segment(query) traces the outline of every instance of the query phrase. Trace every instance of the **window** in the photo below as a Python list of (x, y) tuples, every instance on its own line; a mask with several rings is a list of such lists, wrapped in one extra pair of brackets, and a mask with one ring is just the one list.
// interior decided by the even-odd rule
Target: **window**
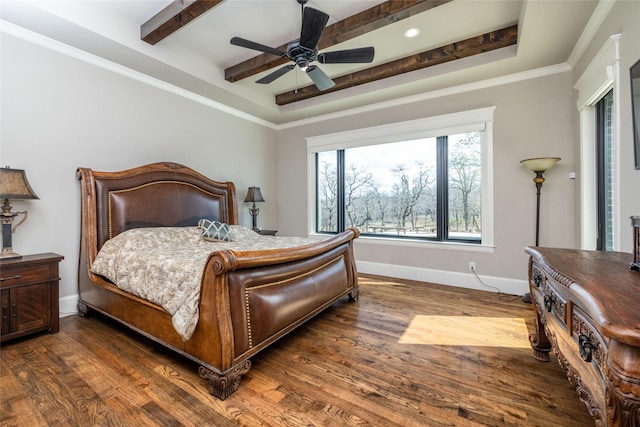
[(445, 242), (492, 244), (493, 237), (490, 170), (492, 123), (493, 108), (489, 108), (346, 133), (308, 139), (312, 183), (316, 184), (311, 206), (314, 214), (312, 231), (318, 233), (336, 233), (350, 227), (357, 227), (363, 236)]
[(596, 105), (596, 130), (597, 196), (597, 233), (596, 250), (614, 251), (614, 229), (613, 224), (614, 212), (613, 198), (614, 190), (614, 158), (612, 116), (613, 100), (613, 90), (610, 90)]

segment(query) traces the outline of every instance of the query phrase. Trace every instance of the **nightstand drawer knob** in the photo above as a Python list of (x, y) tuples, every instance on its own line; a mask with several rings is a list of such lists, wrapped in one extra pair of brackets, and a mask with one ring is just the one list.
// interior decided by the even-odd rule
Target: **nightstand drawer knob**
[(592, 353), (595, 347), (591, 341), (589, 337), (583, 334), (579, 334), (579, 349), (581, 358), (586, 362), (591, 362), (592, 358)]
[(11, 280), (19, 279), (23, 276), (19, 275), (15, 275), (17, 276), (4, 277), (0, 277), (0, 281)]
[(547, 312), (551, 312), (553, 307), (554, 301), (552, 296), (547, 294), (547, 295), (544, 296), (544, 306), (547, 311)]
[(542, 284), (544, 279), (544, 275), (540, 272), (536, 270), (533, 274), (533, 281), (536, 286), (536, 287), (540, 288), (540, 287)]

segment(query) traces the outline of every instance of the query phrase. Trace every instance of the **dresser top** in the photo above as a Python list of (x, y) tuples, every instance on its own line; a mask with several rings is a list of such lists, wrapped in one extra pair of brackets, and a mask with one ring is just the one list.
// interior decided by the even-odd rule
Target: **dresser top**
[(573, 301), (596, 322), (604, 336), (636, 346), (640, 346), (640, 272), (631, 270), (629, 265), (633, 257), (630, 253), (535, 247), (527, 247), (525, 250), (548, 275), (570, 291)]

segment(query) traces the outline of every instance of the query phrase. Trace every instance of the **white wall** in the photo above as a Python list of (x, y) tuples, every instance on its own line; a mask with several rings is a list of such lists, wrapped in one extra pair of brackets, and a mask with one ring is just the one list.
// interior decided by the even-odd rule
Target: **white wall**
[(540, 244), (544, 246), (575, 247), (574, 213), (575, 182), (567, 177), (569, 172), (574, 170), (573, 135), (574, 105), (571, 73), (567, 71), (546, 76), (429, 100), (284, 130), (279, 133), (278, 154), (280, 164), (278, 181), (279, 189), (279, 226), (284, 233), (301, 235), (307, 232), (306, 199), (295, 196), (306, 192), (306, 137), (492, 106), (496, 106), (494, 118), (494, 169), (495, 249), (493, 253), (479, 253), (472, 250), (442, 250), (412, 246), (366, 244), (363, 237), (356, 244), (356, 254), (361, 271), (379, 273), (386, 271), (420, 280), (451, 283), (473, 288), (486, 289), (468, 272), (468, 261), (475, 261), (477, 269), (484, 282), (498, 287), (505, 292), (526, 293), (527, 258), (523, 248), (535, 242), (535, 195), (534, 174), (519, 163), (522, 159), (545, 156), (557, 156), (563, 159), (546, 174), (542, 194)]
[(14, 210), (29, 210), (29, 218), (13, 235), (13, 250), (22, 254), (53, 252), (63, 255), (60, 286), (61, 312), (74, 310), (77, 291), (77, 270), (80, 218), (79, 185), (74, 173), (78, 167), (89, 167), (96, 170), (115, 171), (159, 161), (172, 161), (186, 165), (214, 179), (235, 182), (239, 201), (240, 224), (251, 226), (251, 220), (244, 200), (247, 186), (260, 185), (267, 202), (261, 206), (260, 225), (266, 228), (276, 228), (277, 211), (276, 158), (276, 136), (274, 130), (242, 119), (39, 45), (2, 33), (1, 72), (2, 98), (0, 165), (26, 170), (29, 182), (41, 200), (13, 202)]

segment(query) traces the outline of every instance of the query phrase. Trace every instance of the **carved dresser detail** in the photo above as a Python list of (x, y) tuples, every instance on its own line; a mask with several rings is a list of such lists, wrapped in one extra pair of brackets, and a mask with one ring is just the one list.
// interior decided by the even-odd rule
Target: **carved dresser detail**
[(529, 336), (534, 358), (548, 362), (550, 350), (556, 354), (559, 364), (566, 369), (569, 381), (575, 387), (581, 401), (585, 403), (597, 426), (640, 427), (640, 272), (629, 269), (630, 254), (623, 253), (534, 247), (528, 247), (524, 250), (530, 255), (529, 270), (529, 284), (535, 315), (536, 332)]

